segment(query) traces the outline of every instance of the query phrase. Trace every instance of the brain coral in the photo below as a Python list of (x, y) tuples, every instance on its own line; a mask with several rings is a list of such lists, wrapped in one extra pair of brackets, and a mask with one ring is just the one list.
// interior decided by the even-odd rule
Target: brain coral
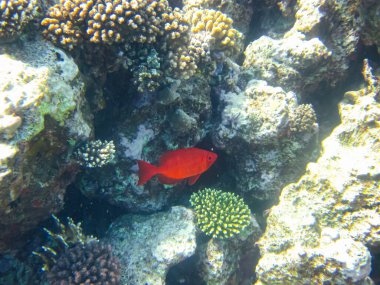
[(0, 40), (8, 40), (12, 39), (19, 34), (28, 22), (36, 15), (38, 8), (37, 4), (37, 0), (0, 0)]
[(248, 207), (239, 196), (231, 192), (224, 192), (220, 190), (207, 188), (191, 195), (190, 202), (194, 208), (196, 215), (197, 223), (200, 229), (208, 235), (217, 238), (229, 238), (235, 236), (249, 224), (250, 220), (250, 211)]

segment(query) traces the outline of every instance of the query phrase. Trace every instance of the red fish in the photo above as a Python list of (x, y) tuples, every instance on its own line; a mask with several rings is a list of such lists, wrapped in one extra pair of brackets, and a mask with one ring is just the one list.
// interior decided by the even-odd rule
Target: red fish
[(137, 185), (143, 185), (154, 176), (157, 175), (160, 182), (164, 184), (176, 184), (185, 179), (187, 179), (189, 185), (193, 185), (197, 181), (201, 174), (205, 172), (217, 159), (217, 155), (215, 153), (197, 148), (186, 148), (165, 152), (159, 159), (159, 165), (155, 166), (142, 160), (138, 160), (139, 172), (139, 180)]

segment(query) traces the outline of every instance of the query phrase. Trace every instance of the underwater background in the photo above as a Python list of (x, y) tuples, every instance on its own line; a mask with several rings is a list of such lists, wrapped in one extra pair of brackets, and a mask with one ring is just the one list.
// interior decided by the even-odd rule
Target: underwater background
[(380, 279), (380, 0), (0, 0), (0, 285), (25, 284), (220, 285), (378, 285)]

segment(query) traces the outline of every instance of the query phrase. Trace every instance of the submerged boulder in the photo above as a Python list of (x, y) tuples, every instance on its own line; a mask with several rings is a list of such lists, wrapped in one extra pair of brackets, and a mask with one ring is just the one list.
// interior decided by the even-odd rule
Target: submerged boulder
[(311, 105), (299, 104), (296, 94), (292, 92), (286, 92), (280, 87), (270, 86), (266, 81), (258, 80), (250, 80), (242, 92), (222, 92), (220, 99), (222, 107), (220, 124), (214, 129), (213, 136), (214, 144), (226, 152), (231, 165), (230, 169), (237, 182), (237, 189), (247, 196), (265, 200), (274, 198), (283, 186), (297, 178), (310, 158), (310, 154), (315, 144), (318, 131), (318, 126), (315, 113)]
[(167, 212), (163, 212), (150, 215), (125, 215), (116, 220), (110, 227), (106, 239), (112, 246), (113, 253), (119, 257), (121, 266), (121, 284), (137, 284), (164, 285), (167, 272), (173, 266), (194, 254), (196, 246), (196, 228), (192, 211), (182, 207), (177, 206), (172, 208)]

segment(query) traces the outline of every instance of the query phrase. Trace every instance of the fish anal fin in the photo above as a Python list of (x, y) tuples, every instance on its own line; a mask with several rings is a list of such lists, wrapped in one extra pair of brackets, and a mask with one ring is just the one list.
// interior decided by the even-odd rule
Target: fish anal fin
[(188, 178), (188, 185), (192, 185), (196, 183), (196, 182), (199, 178), (201, 174), (197, 174), (199, 175), (192, 176)]
[(180, 183), (183, 179), (175, 179), (167, 177), (163, 175), (158, 175), (158, 179), (160, 183), (164, 184), (173, 185)]

